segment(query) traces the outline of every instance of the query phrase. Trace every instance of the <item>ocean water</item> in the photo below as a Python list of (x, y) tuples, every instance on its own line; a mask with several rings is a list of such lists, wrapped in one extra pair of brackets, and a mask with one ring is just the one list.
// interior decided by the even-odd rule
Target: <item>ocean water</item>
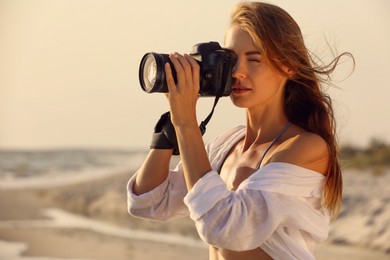
[(141, 162), (145, 158), (147, 151), (133, 150), (54, 150), (26, 151), (0, 150), (0, 188), (8, 188), (26, 186), (38, 186), (47, 185), (64, 182), (72, 180), (75, 181), (81, 178), (90, 178), (109, 175), (125, 171), (130, 171), (140, 166)]

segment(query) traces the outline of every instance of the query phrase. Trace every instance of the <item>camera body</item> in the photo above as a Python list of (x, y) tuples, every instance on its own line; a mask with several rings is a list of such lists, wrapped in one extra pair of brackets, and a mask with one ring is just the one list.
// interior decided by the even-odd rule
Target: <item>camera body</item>
[[(200, 66), (200, 85), (199, 96), (227, 96), (231, 94), (232, 72), (237, 60), (236, 56), (232, 51), (223, 48), (216, 42), (208, 42), (194, 45), (191, 50), (190, 55), (197, 61)], [(168, 92), (164, 68), (164, 64), (167, 62), (171, 64), (172, 71), (175, 82), (176, 82), (176, 73), (170, 59), (168, 54), (161, 54), (153, 52), (145, 54), (141, 61), (139, 69), (139, 80), (142, 88), (145, 92), (152, 93), (157, 92), (164, 93)]]

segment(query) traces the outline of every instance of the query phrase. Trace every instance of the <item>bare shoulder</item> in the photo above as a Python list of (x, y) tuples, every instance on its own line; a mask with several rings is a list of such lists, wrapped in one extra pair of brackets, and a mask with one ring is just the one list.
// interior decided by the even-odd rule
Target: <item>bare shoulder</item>
[(325, 140), (320, 136), (314, 133), (309, 132), (299, 128), (295, 128), (290, 134), (278, 147), (274, 152), (271, 159), (272, 162), (285, 162), (293, 164), (316, 171), (325, 174), (327, 169), (329, 152), (327, 144)]

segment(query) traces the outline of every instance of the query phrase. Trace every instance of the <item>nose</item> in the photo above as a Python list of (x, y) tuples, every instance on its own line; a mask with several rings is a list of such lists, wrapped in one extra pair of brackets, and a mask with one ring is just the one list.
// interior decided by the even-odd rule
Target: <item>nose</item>
[(245, 78), (247, 75), (246, 69), (244, 64), (238, 58), (235, 67), (233, 69), (232, 76), (233, 78), (238, 79)]

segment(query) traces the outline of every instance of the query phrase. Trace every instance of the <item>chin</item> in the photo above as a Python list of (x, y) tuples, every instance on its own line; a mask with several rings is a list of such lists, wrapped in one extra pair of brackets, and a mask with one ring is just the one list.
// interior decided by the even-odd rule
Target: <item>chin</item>
[(233, 104), (237, 107), (242, 108), (246, 108), (248, 107), (244, 99), (243, 98), (239, 98), (235, 97), (232, 95), (230, 95), (230, 98)]

